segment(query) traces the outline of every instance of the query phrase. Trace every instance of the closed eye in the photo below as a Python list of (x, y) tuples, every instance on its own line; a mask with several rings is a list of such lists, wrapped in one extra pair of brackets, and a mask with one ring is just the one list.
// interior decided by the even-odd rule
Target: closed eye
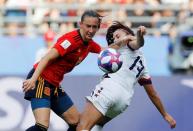
[(117, 34), (112, 38), (115, 39), (119, 39), (120, 38), (119, 34)]

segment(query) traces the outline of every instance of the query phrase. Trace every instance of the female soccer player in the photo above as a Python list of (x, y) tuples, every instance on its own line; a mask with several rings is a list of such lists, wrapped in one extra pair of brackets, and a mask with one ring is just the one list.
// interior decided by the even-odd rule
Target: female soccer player
[[(145, 64), (145, 60), (142, 53), (136, 48), (132, 46), (132, 42), (128, 42), (130, 43), (117, 50), (121, 53), (121, 57), (123, 61), (123, 65), (117, 72), (110, 74), (105, 74), (102, 81), (97, 85), (95, 89), (91, 94), (91, 96), (87, 96), (87, 101), (86, 106), (82, 114), (81, 113), (80, 121), (77, 127), (77, 131), (90, 131), (94, 125), (98, 124), (98, 131), (101, 130), (103, 125), (123, 112), (129, 106), (134, 93), (134, 86), (137, 82), (144, 87), (149, 97), (158, 110), (166, 121), (170, 124), (171, 128), (175, 128), (176, 124), (175, 120), (166, 112), (162, 103), (152, 84), (151, 78), (148, 73), (147, 68)], [(129, 35), (134, 36), (134, 34), (132, 30), (126, 26), (125, 26), (118, 22), (116, 22), (111, 26), (110, 26), (107, 32), (106, 38), (109, 46), (114, 42), (118, 41), (122, 38)]]
[[(101, 51), (101, 47), (95, 42), (92, 39), (98, 30), (100, 26), (101, 20), (101, 16), (96, 12), (92, 10), (87, 10), (89, 11), (85, 11), (81, 17), (80, 27), (81, 28), (65, 34), (58, 39), (56, 43), (42, 59), (36, 64), (35, 64), (33, 68), (28, 75), (26, 80), (23, 83), (23, 90), (25, 93), (25, 99), (30, 100), (34, 116), (36, 122), (34, 126), (29, 127), (26, 131), (47, 131), (49, 125), (50, 115), (50, 111), (52, 110), (69, 124), (69, 131), (72, 131), (76, 129), (76, 126), (79, 120), (79, 113), (73, 103), (69, 96), (64, 92), (60, 86), (60, 83), (63, 79), (63, 75), (69, 72), (77, 65), (84, 60), (88, 53), (98, 53)], [(118, 48), (127, 41), (134, 38), (126, 37), (112, 46), (110, 47)]]

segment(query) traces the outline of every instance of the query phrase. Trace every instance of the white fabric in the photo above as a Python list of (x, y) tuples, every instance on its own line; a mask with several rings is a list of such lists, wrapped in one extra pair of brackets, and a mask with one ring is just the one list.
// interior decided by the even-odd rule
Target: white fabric
[[(118, 84), (109, 79), (104, 79), (101, 83), (97, 85), (94, 91), (94, 94), (90, 96), (85, 97), (94, 104), (93, 105), (105, 116), (109, 116), (107, 117), (113, 118), (125, 110), (130, 103), (130, 98), (131, 100), (132, 95), (131, 95), (123, 88)], [(102, 91), (101, 89), (102, 87)]]
[(102, 126), (96, 125), (90, 130), (93, 131), (102, 131)]
[(184, 4), (189, 2), (189, 0), (162, 0), (160, 1), (164, 4), (183, 4), (184, 2)]
[[(109, 74), (110, 78), (113, 81), (119, 84), (129, 92), (133, 92), (134, 85), (136, 84), (139, 79), (143, 78), (147, 78), (151, 77), (149, 76), (145, 61), (144, 57), (141, 51), (139, 50), (133, 51), (129, 49), (126, 46), (118, 50), (121, 54), (121, 59), (123, 60), (123, 64), (119, 71), (118, 71), (115, 73)], [(132, 67), (134, 68), (132, 69), (130, 69), (132, 65), (136, 65)], [(136, 77), (139, 72), (141, 74), (137, 77)], [(139, 70), (143, 68), (145, 68), (141, 71)], [(136, 64), (134, 64), (135, 62), (136, 60)]]
[[(139, 50), (133, 51), (131, 51), (128, 47), (124, 47), (118, 51), (121, 53), (121, 59), (123, 60), (123, 64), (120, 70), (115, 73), (109, 74), (110, 78), (104, 78), (96, 87), (94, 91), (90, 96), (85, 97), (94, 104), (93, 105), (105, 116), (109, 116), (107, 117), (113, 118), (122, 112), (129, 106), (134, 93), (134, 86), (137, 82), (138, 80), (142, 78), (146, 78), (148, 79), (150, 77), (147, 70), (145, 65), (145, 61), (143, 57), (143, 55)], [(139, 72), (141, 72), (140, 73), (138, 77), (136, 77)], [(133, 64), (133, 68), (131, 68), (132, 66)], [(144, 69), (142, 70), (140, 71), (140, 69)]]

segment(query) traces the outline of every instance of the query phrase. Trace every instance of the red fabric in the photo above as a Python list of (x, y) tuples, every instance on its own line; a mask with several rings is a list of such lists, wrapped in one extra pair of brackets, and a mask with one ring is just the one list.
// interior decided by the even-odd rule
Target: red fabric
[[(41, 76), (45, 79), (51, 83), (56, 86), (59, 86), (60, 82), (62, 81), (63, 77), (64, 74), (70, 72), (74, 67), (80, 63), (85, 59), (89, 52), (95, 53), (99, 53), (101, 51), (101, 47), (96, 43), (92, 40), (87, 44), (84, 43), (79, 33), (80, 32), (76, 30), (66, 34), (59, 38), (53, 48), (54, 48), (59, 52), (60, 56), (60, 57), (55, 60), (48, 65), (47, 66), (42, 73)], [(37, 64), (33, 66), (36, 68), (37, 66)]]

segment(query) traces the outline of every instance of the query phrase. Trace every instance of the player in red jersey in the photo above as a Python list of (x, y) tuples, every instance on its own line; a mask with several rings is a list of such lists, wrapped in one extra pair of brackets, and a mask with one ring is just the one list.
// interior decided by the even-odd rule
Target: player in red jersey
[[(101, 47), (95, 42), (92, 39), (95, 34), (98, 30), (100, 26), (101, 20), (101, 16), (92, 10), (88, 10), (83, 13), (80, 24), (80, 29), (75, 30), (71, 32), (65, 34), (58, 39), (56, 43), (49, 51), (40, 61), (39, 63), (35, 64), (33, 68), (28, 75), (26, 80), (23, 83), (23, 90), (25, 93), (25, 99), (29, 100), (31, 101), (31, 105), (35, 119), (36, 123), (34, 126), (29, 127), (26, 131), (47, 131), (49, 125), (50, 115), (50, 111), (52, 110), (69, 124), (69, 128), (68, 131), (74, 131), (79, 120), (79, 113), (73, 103), (69, 96), (64, 92), (60, 86), (60, 83), (63, 79), (63, 75), (69, 72), (77, 65), (84, 60), (87, 55), (91, 52), (94, 53), (98, 53), (101, 51)], [(127, 41), (134, 38), (129, 37), (125, 37), (125, 38), (110, 47), (117, 48)]]

